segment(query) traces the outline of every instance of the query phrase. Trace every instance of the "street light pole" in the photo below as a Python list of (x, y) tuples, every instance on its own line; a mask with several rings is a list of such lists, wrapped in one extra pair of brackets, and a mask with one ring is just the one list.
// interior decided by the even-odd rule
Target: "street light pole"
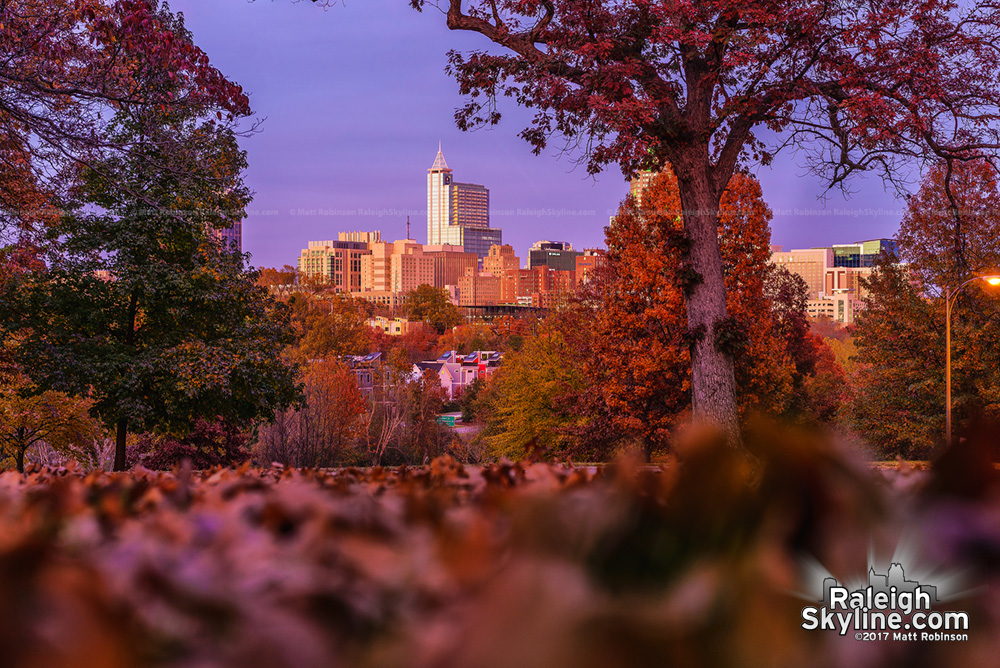
[(953, 290), (946, 287), (946, 445), (950, 446), (952, 433), (951, 422), (951, 326), (951, 312), (958, 293), (967, 285), (976, 280), (983, 280), (993, 286), (1000, 285), (1000, 275), (976, 276), (966, 281)]

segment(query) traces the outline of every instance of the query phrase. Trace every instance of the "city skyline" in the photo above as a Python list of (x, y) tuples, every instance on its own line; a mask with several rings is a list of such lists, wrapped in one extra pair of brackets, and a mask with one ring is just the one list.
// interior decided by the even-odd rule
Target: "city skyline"
[[(566, 239), (579, 248), (604, 246), (604, 227), (630, 189), (627, 180), (614, 168), (591, 179), (572, 159), (580, 154), (560, 155), (558, 138), (538, 157), (517, 135), (531, 116), (508, 100), (499, 101), (505, 119), (491, 131), (459, 132), (452, 115), (463, 100), (456, 83), (444, 72), (448, 49), (469, 50), (488, 46), (478, 36), (448, 31), (441, 15), (430, 7), (421, 15), (399, 0), (348, 2), (325, 11), (311, 3), (173, 0), (171, 8), (185, 14), (186, 25), (217, 66), (244, 87), (259, 118), (265, 119), (260, 133), (241, 142), (249, 157), (247, 184), (256, 194), (243, 228), (243, 245), (256, 267), (293, 264), (306, 241), (331, 238), (340, 230), (381, 230), (387, 239), (405, 239), (407, 215), (417, 237), (426, 217), (426, 171), (440, 142), (451, 164), (459, 166), (462, 181), (485, 184), (490, 190), (491, 224), (503, 230), (504, 242), (523, 250), (539, 239)], [(851, 182), (859, 190), (849, 201), (834, 192), (825, 205), (817, 199), (824, 186), (788, 153), (779, 155), (774, 167), (755, 170), (772, 211), (772, 243), (794, 249), (895, 235), (903, 205), (884, 192), (878, 180)]]

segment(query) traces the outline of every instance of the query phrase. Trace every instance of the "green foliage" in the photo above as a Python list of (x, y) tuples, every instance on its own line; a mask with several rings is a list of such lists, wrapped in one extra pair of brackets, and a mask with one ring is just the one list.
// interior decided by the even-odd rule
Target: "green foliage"
[(188, 114), (168, 114), (144, 109), (119, 112), (116, 141), (133, 141), (143, 146), (146, 159), (160, 161), (161, 171), (152, 171), (129, 157), (104, 161), (83, 172), (77, 200), (52, 230), (47, 266), (12, 278), (0, 296), (0, 326), (16, 334), (16, 354), (21, 367), (43, 389), (93, 398), (92, 412), (118, 431), (117, 467), (123, 467), (127, 429), (185, 434), (199, 417), (220, 418), (239, 428), (267, 419), (299, 398), (294, 370), (276, 354), (293, 339), (286, 307), (275, 303), (244, 264), (244, 257), (221, 247), (212, 232), (242, 219), (249, 194), (239, 175), (247, 163), (231, 130)]
[(407, 317), (411, 320), (422, 321), (435, 329), (438, 334), (442, 334), (461, 322), (461, 317), (456, 306), (452, 304), (446, 290), (435, 288), (429, 285), (420, 285), (414, 290), (408, 293), (406, 299)]
[(893, 266), (889, 257), (867, 283), (870, 294), (855, 327), (857, 395), (853, 412), (856, 426), (880, 457), (924, 458), (945, 436), (946, 294), (969, 281), (953, 299), (951, 326), (952, 394), (953, 433), (962, 434), (975, 418), (994, 419), (1000, 415), (1000, 294), (974, 277), (1000, 267), (1000, 188), (991, 165), (982, 161), (933, 166), (926, 175), (917, 194), (911, 199), (899, 230), (899, 251), (906, 268)]
[(925, 458), (935, 443), (941, 440), (944, 430), (944, 346), (943, 316), (937, 304), (920, 296), (902, 267), (890, 264), (878, 267), (867, 283), (869, 294), (855, 324), (855, 341), (857, 348), (857, 393), (851, 413), (855, 427), (871, 445), (878, 457)]
[(486, 388), (486, 381), (481, 377), (477, 377), (461, 394), (458, 399), (458, 407), (461, 412), (461, 421), (464, 423), (474, 422), (481, 408)]
[(585, 381), (578, 367), (572, 364), (572, 353), (561, 330), (549, 323), (538, 336), (527, 339), (522, 350), (505, 354), (503, 365), (493, 380), (489, 393), (488, 426), (485, 437), (490, 456), (494, 458), (507, 457), (513, 459), (523, 458), (530, 448), (545, 451), (558, 456), (570, 446), (571, 439), (566, 430), (583, 417), (576, 415), (567, 397), (585, 388)]

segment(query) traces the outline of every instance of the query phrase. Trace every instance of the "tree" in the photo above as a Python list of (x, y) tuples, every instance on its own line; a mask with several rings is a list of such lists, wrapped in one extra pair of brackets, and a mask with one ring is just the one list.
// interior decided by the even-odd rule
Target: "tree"
[(368, 353), (371, 347), (373, 330), (367, 323), (369, 315), (366, 301), (340, 295), (331, 295), (325, 299), (317, 297), (308, 298), (298, 293), (289, 300), (293, 310), (293, 322), (301, 334), (293, 355), (302, 362), (327, 359), (335, 360), (344, 355)]
[(390, 351), (385, 364), (378, 370), (367, 412), (363, 417), (365, 426), (364, 430), (367, 455), (372, 466), (380, 465), (399, 430), (405, 423), (409, 376), (412, 372), (412, 365), (401, 348), (395, 348)]
[(856, 376), (856, 399), (851, 414), (853, 423), (879, 456), (889, 458), (900, 455), (910, 458), (925, 458), (944, 431), (944, 352), (943, 315), (934, 303), (922, 297), (908, 278), (906, 269), (890, 263), (877, 268), (867, 282), (867, 297), (855, 323), (858, 369)]
[(272, 295), (279, 299), (286, 299), (292, 295), (301, 284), (301, 278), (297, 269), (289, 265), (284, 265), (281, 269), (271, 268), (264, 268), (260, 270), (260, 274), (258, 279), (258, 283), (267, 288)]
[[(727, 433), (731, 444), (739, 444), (737, 394), (732, 352), (725, 347), (727, 315), (725, 272), (718, 240), (720, 199), (741, 163), (770, 164), (776, 151), (761, 139), (762, 131), (777, 133), (779, 145), (795, 144), (808, 152), (811, 167), (839, 187), (855, 172), (873, 171), (896, 183), (901, 161), (933, 155), (951, 163), (1000, 150), (1000, 85), (995, 75), (1000, 33), (993, 2), (981, 0), (965, 3), (906, 0), (890, 3), (794, 3), (772, 0), (659, 3), (596, 3), (589, 0), (440, 0), (449, 29), (479, 33), (503, 52), (449, 53), (449, 69), (469, 101), (455, 113), (460, 129), (499, 123), (498, 98), (509, 97), (536, 111), (531, 125), (519, 134), (539, 153), (555, 134), (582, 148), (592, 174), (615, 162), (626, 175), (670, 164), (677, 175), (686, 243), (681, 253), (693, 279), (684, 296), (692, 351), (692, 392), (696, 419), (713, 422)], [(414, 9), (423, 9), (426, 0), (409, 0)]]
[(478, 377), (461, 392), (458, 398), (457, 402), (461, 411), (461, 422), (466, 423), (477, 421), (477, 413), (481, 408), (486, 393), (487, 381), (482, 377)]
[(420, 285), (414, 290), (407, 293), (406, 301), (407, 317), (411, 320), (422, 321), (434, 329), (439, 335), (457, 325), (461, 322), (461, 317), (456, 306), (452, 304), (446, 290), (435, 288), (429, 285)]
[(73, 446), (97, 439), (100, 433), (99, 425), (91, 418), (88, 411), (90, 404), (88, 400), (71, 397), (63, 393), (50, 390), (40, 392), (24, 377), (0, 385), (0, 459), (13, 458), (18, 471), (23, 473), (25, 453), (36, 444), (45, 443), (61, 453), (68, 454)]
[[(586, 361), (593, 394), (600, 394), (601, 404), (593, 404), (593, 397), (582, 397), (590, 407), (583, 410), (606, 412), (610, 439), (636, 438), (647, 457), (666, 446), (679, 422), (686, 420), (691, 403), (690, 356), (691, 337), (686, 325), (684, 294), (696, 280), (681, 255), (687, 240), (681, 227), (679, 191), (676, 177), (665, 169), (646, 187), (639, 202), (627, 199), (607, 230), (608, 263), (596, 271), (581, 295), (588, 318), (565, 333), (579, 356)], [(720, 332), (726, 334), (721, 343), (738, 356), (736, 372), (740, 387), (739, 411), (783, 414), (788, 407), (793, 386), (793, 369), (788, 351), (795, 332), (783, 332), (783, 306), (774, 301), (775, 270), (769, 265), (770, 211), (763, 200), (758, 182), (746, 174), (736, 174), (722, 202), (720, 241), (725, 261), (729, 319)], [(798, 316), (807, 334), (804, 301)]]
[(584, 417), (576, 414), (571, 397), (584, 390), (586, 382), (579, 367), (572, 364), (572, 352), (560, 328), (553, 322), (548, 322), (538, 336), (527, 339), (523, 350), (506, 354), (503, 365), (492, 381), (489, 394), (488, 425), (485, 437), (490, 454), (493, 458), (506, 457), (521, 460), (532, 447), (558, 457), (574, 454), (577, 440), (569, 429), (574, 422)]
[(367, 408), (366, 400), (358, 388), (355, 373), (344, 364), (334, 361), (325, 361), (311, 365), (305, 379), (307, 405), (303, 411), (305, 439), (317, 453), (310, 465), (331, 466), (352, 459), (344, 454), (355, 450), (362, 426), (361, 419)]
[(288, 410), (278, 416), (275, 423), (261, 428), (256, 449), (257, 457), (266, 462), (278, 461), (291, 466), (304, 467), (337, 466), (365, 461), (359, 450), (368, 404), (358, 387), (354, 371), (335, 359), (310, 363), (304, 378), (305, 403), (302, 407)]
[[(994, 169), (985, 159), (949, 166), (945, 163), (936, 164), (929, 170), (916, 194), (909, 199), (900, 227), (898, 238), (900, 260), (908, 263), (911, 280), (916, 280), (922, 289), (935, 294), (947, 287), (955, 288), (971, 276), (1000, 268), (1000, 190)], [(946, 189), (946, 179), (950, 182), (950, 194)]]
[[(219, 418), (239, 429), (269, 418), (298, 399), (294, 370), (274, 354), (293, 339), (285, 307), (275, 304), (244, 265), (244, 257), (221, 247), (212, 233), (241, 219), (250, 196), (240, 176), (247, 162), (232, 129), (208, 115), (213, 106), (191, 99), (189, 105), (177, 110), (156, 104), (121, 107), (107, 129), (109, 140), (133, 147), (129, 153), (106, 157), (81, 170), (71, 204), (49, 232), (46, 268), (29, 272), (6, 284), (0, 314), (4, 329), (17, 334), (20, 364), (40, 387), (94, 398), (93, 410), (116, 434), (116, 470), (124, 469), (128, 430), (160, 430), (183, 436), (199, 417)], [(143, 71), (142, 84), (153, 90), (171, 91), (184, 85), (171, 71)], [(178, 21), (173, 22), (172, 40), (190, 40)], [(161, 11), (162, 21), (173, 20), (169, 12)]]
[[(198, 108), (228, 128), (249, 113), (248, 97), (210, 64), (206, 54), (193, 44), (178, 18), (152, 0), (23, 0), (0, 3), (0, 51), (5, 55), (0, 64), (0, 216), (0, 248), (7, 243), (28, 251), (37, 239), (37, 234), (57, 218), (57, 209), (74, 185), (81, 165), (95, 168), (99, 162), (127, 157), (151, 170), (159, 170), (164, 155), (153, 155), (134, 142), (111, 131), (116, 110), (156, 107), (174, 110)], [(161, 204), (138, 190), (130, 190), (133, 197), (154, 208)], [(152, 80), (169, 80), (171, 87), (146, 85)], [(31, 256), (21, 252), (21, 260)]]
[[(1000, 265), (1000, 217), (996, 208), (1000, 201), (1000, 188), (990, 166), (982, 160), (953, 165), (939, 164), (930, 169), (916, 195), (910, 199), (900, 227), (897, 250), (906, 263), (905, 268), (895, 267), (888, 257), (868, 283), (869, 296), (854, 329), (859, 367), (857, 372), (858, 398), (854, 411), (856, 423), (881, 455), (926, 456), (944, 433), (945, 293), (980, 273), (995, 271)], [(956, 296), (952, 312), (952, 399), (955, 423), (959, 431), (975, 416), (1000, 416), (1000, 357), (996, 348), (1000, 335), (1000, 305), (996, 291), (986, 291), (975, 281)], [(893, 418), (878, 417), (875, 412), (881, 407)]]
[(429, 369), (423, 371), (418, 378), (411, 379), (407, 384), (406, 409), (409, 460), (427, 464), (433, 456), (440, 454), (442, 442), (439, 425), (436, 418), (442, 407), (446, 395), (437, 374)]
[(193, 468), (201, 470), (219, 466), (231, 466), (239, 464), (249, 459), (251, 454), (247, 447), (247, 436), (238, 429), (219, 420), (211, 421), (199, 417), (190, 433), (181, 438), (167, 437), (158, 438), (145, 435), (137, 446), (139, 450), (144, 452), (140, 460), (144, 467), (155, 470), (169, 469), (182, 463), (185, 459), (190, 461)]
[(499, 337), (492, 326), (484, 323), (470, 323), (472, 324), (459, 325), (445, 332), (440, 338), (438, 344), (438, 350), (442, 352), (451, 350), (455, 350), (460, 354), (467, 354), (479, 350), (493, 350), (499, 348)]

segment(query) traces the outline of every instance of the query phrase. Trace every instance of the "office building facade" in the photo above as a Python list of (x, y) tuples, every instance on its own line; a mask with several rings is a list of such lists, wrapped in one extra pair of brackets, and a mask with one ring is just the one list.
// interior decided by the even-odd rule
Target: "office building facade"
[(371, 254), (366, 244), (361, 242), (325, 240), (327, 241), (308, 241), (308, 248), (302, 250), (298, 262), (298, 270), (303, 275), (317, 278), (335, 287), (337, 292), (351, 292), (362, 289), (362, 280), (363, 259)]
[(488, 273), (498, 276), (507, 270), (520, 268), (520, 259), (515, 254), (513, 247), (508, 244), (494, 245), (489, 249), (487, 257), (483, 261), (483, 270)]
[(463, 247), (455, 245), (428, 245), (423, 247), (424, 255), (432, 258), (434, 263), (434, 275), (432, 285), (438, 288), (444, 288), (450, 286), (457, 286), (460, 278), (465, 276), (468, 269), (477, 270), (479, 263), (477, 254), (464, 252)]
[(828, 318), (844, 324), (852, 324), (868, 293), (861, 281), (871, 275), (873, 268), (884, 254), (895, 257), (897, 250), (895, 241), (890, 239), (875, 239), (847, 244), (838, 244), (825, 248), (802, 249), (787, 251), (772, 251), (771, 262), (784, 267), (803, 278), (809, 288), (808, 315), (813, 318)]
[(541, 266), (546, 266), (555, 270), (575, 272), (576, 260), (582, 253), (574, 250), (570, 242), (542, 240), (535, 243), (529, 251), (529, 261), (528, 268), (532, 269)]
[(481, 260), (487, 256), (490, 246), (502, 243), (502, 231), (489, 226), (489, 190), (482, 185), (454, 182), (452, 170), (448, 167), (440, 147), (427, 176), (427, 244), (434, 246), (446, 244), (461, 246), (465, 252), (473, 253)]
[(874, 267), (884, 252), (897, 257), (897, 243), (891, 239), (876, 239), (852, 244), (841, 244), (832, 246), (834, 267), (857, 268), (869, 268)]

